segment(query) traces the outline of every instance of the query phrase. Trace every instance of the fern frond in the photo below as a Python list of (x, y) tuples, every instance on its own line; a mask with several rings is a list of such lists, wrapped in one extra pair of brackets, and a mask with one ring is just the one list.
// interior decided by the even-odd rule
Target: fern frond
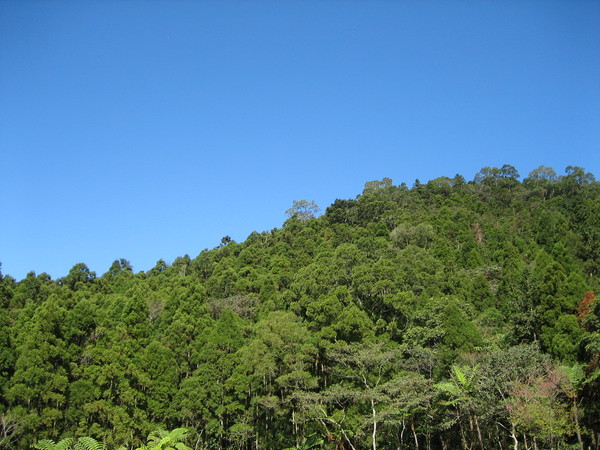
[(439, 390), (449, 394), (455, 397), (460, 397), (462, 393), (459, 387), (457, 387), (454, 383), (448, 382), (442, 382), (435, 384), (435, 388)]
[(60, 441), (55, 445), (54, 450), (71, 450), (72, 448), (73, 442), (73, 438), (65, 438)]
[(169, 433), (169, 436), (171, 440), (178, 440), (183, 439), (187, 436), (188, 432), (189, 431), (185, 428), (176, 428)]
[(104, 450), (104, 445), (99, 442), (95, 439), (90, 437), (80, 437), (77, 441), (76, 446), (75, 444), (74, 450)]
[(48, 439), (44, 439), (39, 441), (35, 444), (33, 446), (34, 449), (43, 450), (52, 450), (55, 448), (56, 444), (53, 440)]
[(584, 380), (583, 384), (587, 384), (592, 382), (599, 378), (600, 376), (600, 369), (596, 369)]
[(180, 442), (181, 440), (186, 438), (189, 431), (185, 428), (178, 428), (169, 432), (162, 429), (156, 430), (149, 434), (148, 439), (148, 445), (138, 448), (138, 450), (166, 450), (175, 448), (178, 450), (192, 450)]
[(192, 450), (191, 447), (189, 447), (186, 445), (180, 442), (179, 442), (175, 444), (175, 448), (178, 450)]
[(479, 362), (472, 367), (472, 368), (470, 372), (470, 380), (469, 380), (471, 387), (479, 373)]
[(168, 432), (163, 429), (157, 429), (150, 433), (147, 438), (148, 442), (148, 446), (160, 448), (162, 448), (162, 442), (167, 435), (168, 435)]
[(73, 438), (65, 438), (56, 443), (52, 440), (48, 439), (44, 439), (39, 441), (33, 445), (33, 448), (41, 450), (72, 450)]
[(465, 373), (459, 366), (453, 364), (452, 369), (452, 370), (456, 378), (459, 382), (462, 387), (466, 387), (470, 384)]
[[(178, 441), (180, 441), (186, 437), (188, 430), (184, 428), (177, 428), (168, 433), (168, 435), (164, 437), (162, 441), (163, 445), (167, 445), (167, 448), (177, 447), (178, 444), (182, 444)], [(184, 449), (179, 449), (182, 450)]]

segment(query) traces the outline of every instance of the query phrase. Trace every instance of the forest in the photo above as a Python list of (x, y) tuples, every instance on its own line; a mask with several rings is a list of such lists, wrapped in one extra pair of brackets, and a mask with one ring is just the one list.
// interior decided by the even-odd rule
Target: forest
[(226, 235), (217, 246), (194, 257), (184, 255), (169, 263), (160, 259), (151, 270), (136, 273), (128, 260), (118, 259), (99, 276), (82, 263), (75, 264), (66, 276), (56, 279), (32, 272), (20, 281), (0, 272), (0, 449), (29, 449), (42, 440), (92, 438), (108, 449), (138, 449), (157, 430), (186, 430), (181, 441), (193, 449), (600, 449), (600, 308), (598, 300), (600, 255), (600, 183), (581, 167), (568, 166), (562, 175), (543, 165), (522, 178), (515, 167), (483, 167), (470, 182), (460, 175), (397, 185), (389, 178), (367, 182), (356, 199), (338, 199), (321, 213), (314, 201), (296, 200), (281, 228), (252, 233), (239, 244)]

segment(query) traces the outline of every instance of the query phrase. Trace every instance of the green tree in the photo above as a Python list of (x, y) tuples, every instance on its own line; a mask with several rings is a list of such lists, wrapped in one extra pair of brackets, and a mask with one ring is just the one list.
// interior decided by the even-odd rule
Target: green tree
[[(285, 436), (292, 436), (298, 445), (302, 436), (296, 416), (298, 408), (295, 395), (299, 391), (303, 391), (315, 388), (317, 382), (310, 369), (314, 363), (317, 351), (311, 340), (309, 331), (296, 315), (290, 312), (276, 311), (268, 314), (255, 325), (253, 339), (238, 353), (242, 361), (231, 381), (242, 401), (254, 407), (253, 413), (257, 421), (262, 425), (259, 434), (263, 447), (282, 447), (290, 444)], [(268, 431), (273, 427), (283, 430), (282, 435), (276, 436)], [(245, 397), (248, 391), (254, 392), (254, 398)]]
[[(476, 390), (479, 374), (479, 370), (478, 366), (470, 367), (453, 365), (450, 379), (439, 383), (434, 386), (449, 398), (443, 404), (453, 408), (455, 416), (455, 420), (459, 425), (461, 439), (463, 448), (470, 448), (474, 445), (472, 442), (476, 440), (482, 450), (486, 449), (483, 439), (478, 417), (481, 415), (477, 408)], [(469, 424), (472, 431), (474, 422), (477, 438), (468, 437)]]
[(305, 221), (314, 218), (319, 213), (320, 209), (318, 205), (314, 201), (300, 200), (295, 200), (292, 207), (286, 211), (286, 215), (290, 218), (296, 218), (301, 221)]
[(189, 436), (189, 431), (184, 428), (178, 428), (171, 431), (168, 431), (160, 429), (152, 432), (148, 437), (148, 443), (138, 448), (137, 450), (193, 450), (182, 442)]
[(397, 349), (384, 347), (384, 342), (363, 343), (350, 345), (341, 342), (331, 346), (327, 352), (327, 357), (332, 363), (330, 367), (332, 378), (340, 381), (328, 389), (324, 394), (329, 404), (341, 406), (345, 415), (350, 414), (354, 406), (358, 406), (360, 412), (357, 419), (359, 429), (368, 430), (370, 447), (375, 450), (378, 444), (378, 431), (381, 424), (389, 416), (382, 412), (391, 399), (390, 394), (394, 395), (398, 393), (393, 384), (385, 384), (393, 378), (394, 366), (400, 355)]

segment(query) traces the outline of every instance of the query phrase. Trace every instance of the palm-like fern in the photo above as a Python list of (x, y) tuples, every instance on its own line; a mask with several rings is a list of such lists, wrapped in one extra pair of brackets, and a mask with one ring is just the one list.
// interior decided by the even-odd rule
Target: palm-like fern
[(93, 438), (89, 437), (81, 437), (78, 438), (74, 448), (74, 450), (104, 450), (105, 446)]
[[(188, 430), (184, 428), (178, 428), (169, 432), (161, 429), (153, 432), (148, 436), (148, 444), (138, 448), (137, 450), (193, 450), (182, 442), (188, 435)], [(81, 437), (77, 439), (69, 438), (62, 439), (58, 442), (48, 439), (40, 440), (32, 447), (39, 450), (105, 450), (105, 446), (92, 437)], [(118, 450), (126, 450), (124, 446)]]
[(476, 383), (477, 370), (478, 366), (473, 367), (472, 369), (462, 368), (456, 365), (452, 365), (452, 376), (451, 380), (436, 384), (435, 387), (439, 390), (449, 394), (450, 398), (445, 404), (453, 406), (469, 400), (473, 393)]
[(33, 447), (40, 450), (72, 450), (73, 438), (66, 438), (56, 442), (50, 439), (44, 439), (37, 442)]
[(191, 450), (191, 448), (180, 442), (188, 436), (188, 430), (184, 428), (178, 428), (169, 432), (161, 429), (153, 432), (148, 436), (148, 444), (137, 449), (140, 450)]
[(67, 438), (63, 439), (58, 442), (48, 439), (38, 441), (33, 447), (39, 450), (104, 450), (105, 446), (93, 438), (89, 437), (81, 437), (76, 440), (72, 438)]

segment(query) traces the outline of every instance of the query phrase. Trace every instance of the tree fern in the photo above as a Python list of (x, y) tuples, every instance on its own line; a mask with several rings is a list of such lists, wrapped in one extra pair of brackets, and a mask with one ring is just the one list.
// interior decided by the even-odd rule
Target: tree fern
[(463, 372), (459, 366), (453, 364), (452, 369), (453, 373), (459, 384), (462, 388), (468, 386), (469, 382), (465, 373), (466, 372)]
[(99, 442), (95, 439), (90, 437), (79, 437), (76, 444), (73, 450), (104, 450), (104, 445)]
[(95, 439), (90, 437), (81, 437), (76, 440), (72, 438), (66, 438), (56, 443), (53, 440), (47, 439), (40, 440), (32, 447), (39, 450), (103, 450), (105, 449), (104, 445), (99, 442)]
[(72, 443), (73, 445), (73, 438), (65, 438), (56, 443), (52, 440), (48, 439), (44, 439), (37, 442), (33, 447), (40, 450), (73, 450)]
[(178, 428), (169, 432), (161, 429), (152, 432), (148, 437), (148, 445), (140, 447), (136, 450), (191, 450), (191, 448), (180, 442), (187, 437), (188, 430), (184, 428)]

